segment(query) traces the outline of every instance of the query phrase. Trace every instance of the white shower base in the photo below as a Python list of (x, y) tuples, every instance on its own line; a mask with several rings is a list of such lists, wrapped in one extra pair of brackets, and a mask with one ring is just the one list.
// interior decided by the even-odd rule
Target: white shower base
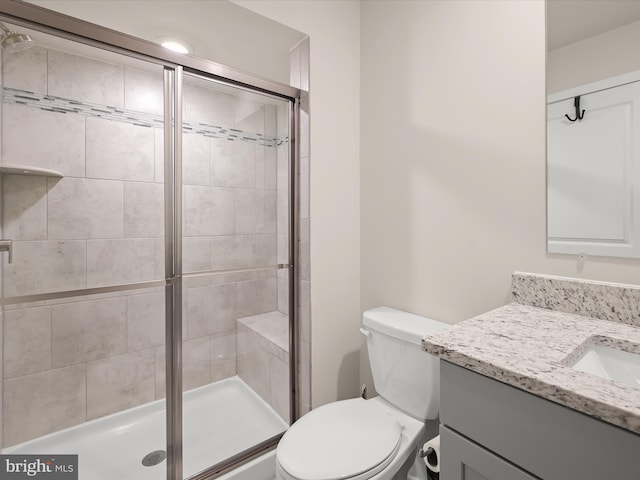
[(220, 477), (218, 480), (276, 480), (276, 450), (274, 449)]
[[(166, 476), (166, 460), (155, 466), (145, 467), (141, 463), (144, 456), (153, 451), (166, 449), (165, 430), (165, 400), (160, 400), (101, 418), (4, 449), (1, 453), (46, 454), (78, 454), (79, 468), (79, 480), (164, 480)], [(237, 376), (185, 392), (183, 406), (183, 430), (184, 476), (189, 476), (286, 430), (289, 426), (281, 417)]]

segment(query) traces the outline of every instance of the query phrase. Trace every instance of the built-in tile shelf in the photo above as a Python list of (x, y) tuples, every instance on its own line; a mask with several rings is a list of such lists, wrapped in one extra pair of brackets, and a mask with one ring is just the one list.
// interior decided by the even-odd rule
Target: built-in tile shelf
[(65, 175), (61, 172), (56, 170), (17, 164), (7, 164), (0, 164), (0, 174), (25, 175), (54, 177), (61, 178)]

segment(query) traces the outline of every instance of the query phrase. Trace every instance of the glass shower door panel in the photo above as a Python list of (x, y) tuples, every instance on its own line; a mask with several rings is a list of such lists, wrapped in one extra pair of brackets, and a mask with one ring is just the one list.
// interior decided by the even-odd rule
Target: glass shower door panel
[(164, 291), (152, 288), (144, 290), (122, 291), (112, 295), (92, 295), (6, 306), (4, 312), (3, 404), (2, 408), (3, 454), (26, 455), (41, 455), (44, 462), (56, 455), (77, 455), (79, 480), (140, 480), (164, 480), (166, 476), (166, 447), (164, 389)]
[(26, 171), (39, 168), (52, 171), (42, 174), (21, 175), (10, 170), (2, 175), (3, 209), (3, 236), (13, 241), (13, 263), (4, 265), (6, 297), (151, 281), (164, 278), (163, 143), (163, 80), (161, 67), (31, 31), (37, 45), (23, 52), (3, 55), (2, 165), (20, 165)]
[(185, 478), (225, 461), (285, 431), (288, 426), (289, 404), (288, 316), (278, 311), (241, 317), (246, 314), (237, 305), (244, 302), (259, 303), (258, 294), (243, 294), (241, 289), (276, 277), (250, 272), (215, 274), (194, 278), (185, 278), (183, 308), (185, 323), (183, 330), (183, 449)]
[(187, 477), (249, 449), (287, 430), (289, 415), (289, 358), (288, 281), (285, 275), (289, 261), (289, 189), (287, 148), (288, 136), (288, 102), (185, 74), (182, 164), (183, 192), (183, 319), (184, 473)]
[(36, 45), (26, 51), (2, 55), (2, 157), (0, 163), (2, 238), (12, 240), (12, 262), (2, 256), (3, 354), (2, 365), (2, 453), (51, 455), (64, 453), (78, 455), (81, 480), (166, 479), (165, 444), (164, 371), (165, 316), (164, 257), (163, 67), (19, 27), (9, 27), (30, 34)]

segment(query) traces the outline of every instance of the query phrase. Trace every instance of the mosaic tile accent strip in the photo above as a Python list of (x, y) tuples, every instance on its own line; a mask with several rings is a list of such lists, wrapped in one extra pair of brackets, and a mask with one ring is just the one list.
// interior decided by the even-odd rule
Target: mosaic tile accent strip
[[(94, 117), (112, 120), (150, 128), (163, 128), (164, 121), (161, 116), (139, 112), (134, 112), (114, 107), (76, 101), (54, 96), (34, 93), (16, 89), (2, 88), (2, 102), (9, 104), (18, 104), (40, 109), (46, 111), (55, 112), (64, 114), (73, 113), (89, 117)], [(276, 147), (288, 143), (288, 136), (280, 138), (272, 137), (266, 137), (259, 133), (245, 132), (237, 129), (195, 122), (183, 121), (183, 132), (193, 133), (214, 138), (225, 138), (231, 141), (242, 141), (253, 142), (268, 147)]]
[(515, 302), (536, 307), (621, 323), (640, 327), (640, 286), (619, 284), (518, 272), (512, 274), (512, 295)]

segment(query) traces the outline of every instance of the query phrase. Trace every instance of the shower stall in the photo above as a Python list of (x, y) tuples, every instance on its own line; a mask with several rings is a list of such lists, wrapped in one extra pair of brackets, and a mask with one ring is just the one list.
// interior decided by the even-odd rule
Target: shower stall
[(80, 480), (213, 478), (273, 447), (298, 414), (296, 397), (297, 273), (296, 128), (299, 104), (298, 89), (241, 73), (206, 60), (167, 51), (161, 46), (20, 2), (4, 2), (1, 13), (3, 36), (16, 35), (2, 53), (2, 76), (0, 186), (0, 319), (2, 323), (1, 454), (43, 456), (76, 455)]

